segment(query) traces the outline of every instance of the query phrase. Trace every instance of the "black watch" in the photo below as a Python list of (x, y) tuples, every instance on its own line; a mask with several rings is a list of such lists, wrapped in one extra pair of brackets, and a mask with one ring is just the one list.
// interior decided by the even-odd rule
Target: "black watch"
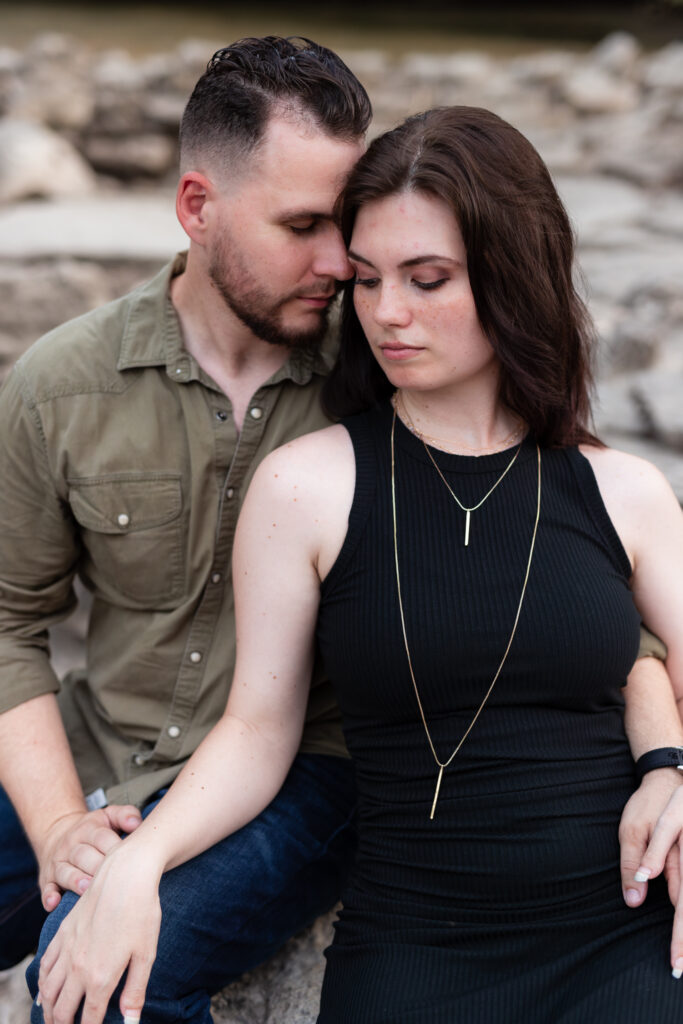
[(683, 747), (664, 747), (649, 751), (640, 757), (637, 761), (635, 767), (638, 782), (642, 781), (645, 774), (653, 770), (666, 767), (676, 768), (683, 773)]

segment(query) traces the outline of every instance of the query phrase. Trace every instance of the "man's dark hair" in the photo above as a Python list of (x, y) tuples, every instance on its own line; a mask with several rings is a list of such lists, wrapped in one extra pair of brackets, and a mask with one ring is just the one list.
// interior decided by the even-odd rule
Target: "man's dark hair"
[(244, 38), (216, 52), (196, 85), (184, 111), (180, 128), (181, 164), (185, 166), (196, 159), (219, 157), (223, 161), (246, 156), (257, 147), (263, 136), (270, 117), (279, 110), (308, 118), (321, 131), (344, 140), (354, 140), (366, 133), (372, 114), (370, 101), (363, 86), (339, 57), (332, 51), (305, 38), (268, 36), (263, 38)]
[[(338, 203), (344, 241), (349, 244), (357, 213), (364, 205), (405, 191), (439, 199), (453, 212), (465, 245), (469, 278), (479, 321), (501, 364), (501, 400), (524, 420), (543, 444), (560, 446), (596, 440), (589, 429), (593, 330), (591, 320), (573, 284), (574, 237), (569, 220), (542, 158), (522, 134), (498, 116), (481, 108), (454, 106), (415, 115), (393, 130), (374, 140), (353, 170)], [(342, 311), (341, 346), (337, 363), (325, 385), (324, 405), (334, 418), (367, 409), (393, 392), (393, 387), (373, 357), (353, 307), (353, 285), (345, 287)]]

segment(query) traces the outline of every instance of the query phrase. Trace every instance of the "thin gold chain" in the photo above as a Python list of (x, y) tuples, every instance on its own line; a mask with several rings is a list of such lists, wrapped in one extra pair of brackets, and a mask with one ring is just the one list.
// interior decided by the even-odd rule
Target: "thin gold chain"
[(397, 519), (395, 473), (395, 447), (394, 440), (397, 412), (394, 406), (391, 434), (391, 487), (395, 570), (400, 617), (405, 648), (409, 670), (420, 714), (430, 749), (439, 771), (429, 820), (433, 819), (444, 771), (457, 755), (480, 715), (500, 675), (512, 645), (518, 624), (527, 587), (534, 550), (540, 516), (541, 500), (541, 457), (540, 446), (536, 443), (538, 468), (537, 507), (533, 531), (522, 589), (511, 633), (502, 658), (491, 683), (469, 725), (448, 759), (443, 762), (438, 757), (427, 722), (415, 677), (406, 629), (400, 579), (397, 533)]
[(453, 454), (463, 451), (477, 455), (494, 454), (510, 446), (515, 439), (521, 434), (525, 427), (524, 423), (520, 418), (509, 434), (496, 443), (482, 448), (476, 448), (459, 441), (455, 447), (455, 451), (451, 451), (453, 444), (452, 439), (429, 435), (419, 430), (408, 412), (402, 393), (399, 388), (394, 394), (392, 401), (400, 403), (400, 412), (411, 432), (423, 442), (436, 442), (436, 446), (444, 446), (443, 450), (449, 451)]
[(521, 442), (504, 471), (485, 495), (475, 506), (469, 507), (464, 506), (452, 489), (430, 451), (425, 439), (415, 427), (406, 408), (400, 391), (396, 391), (398, 398), (393, 404), (395, 417), (397, 413), (397, 406), (400, 402), (402, 412), (406, 419), (410, 430), (419, 438), (422, 443), (426, 453), (450, 494), (462, 511), (466, 513), (464, 540), (464, 546), (469, 546), (470, 524), (471, 513), (478, 510), (491, 495), (503, 480), (514, 464), (521, 450)]

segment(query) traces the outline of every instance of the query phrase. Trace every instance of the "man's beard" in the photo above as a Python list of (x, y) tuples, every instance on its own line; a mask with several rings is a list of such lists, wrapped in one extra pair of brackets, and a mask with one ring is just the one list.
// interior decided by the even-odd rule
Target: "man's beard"
[(214, 253), (208, 271), (210, 277), (226, 304), (238, 319), (249, 328), (256, 337), (270, 344), (301, 350), (317, 351), (328, 329), (329, 306), (312, 314), (313, 324), (306, 330), (289, 329), (282, 324), (281, 310), (284, 305), (299, 293), (293, 293), (276, 300), (255, 280), (238, 260), (230, 260), (227, 253), (227, 246), (224, 240)]

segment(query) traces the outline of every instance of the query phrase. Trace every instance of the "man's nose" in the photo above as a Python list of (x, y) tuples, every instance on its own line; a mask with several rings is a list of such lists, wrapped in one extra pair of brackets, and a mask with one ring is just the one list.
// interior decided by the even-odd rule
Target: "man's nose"
[(325, 237), (320, 239), (320, 247), (316, 254), (313, 268), (316, 275), (323, 277), (330, 277), (336, 280), (345, 280), (353, 276), (354, 271), (348, 260), (346, 247), (339, 229), (335, 225), (330, 225)]

